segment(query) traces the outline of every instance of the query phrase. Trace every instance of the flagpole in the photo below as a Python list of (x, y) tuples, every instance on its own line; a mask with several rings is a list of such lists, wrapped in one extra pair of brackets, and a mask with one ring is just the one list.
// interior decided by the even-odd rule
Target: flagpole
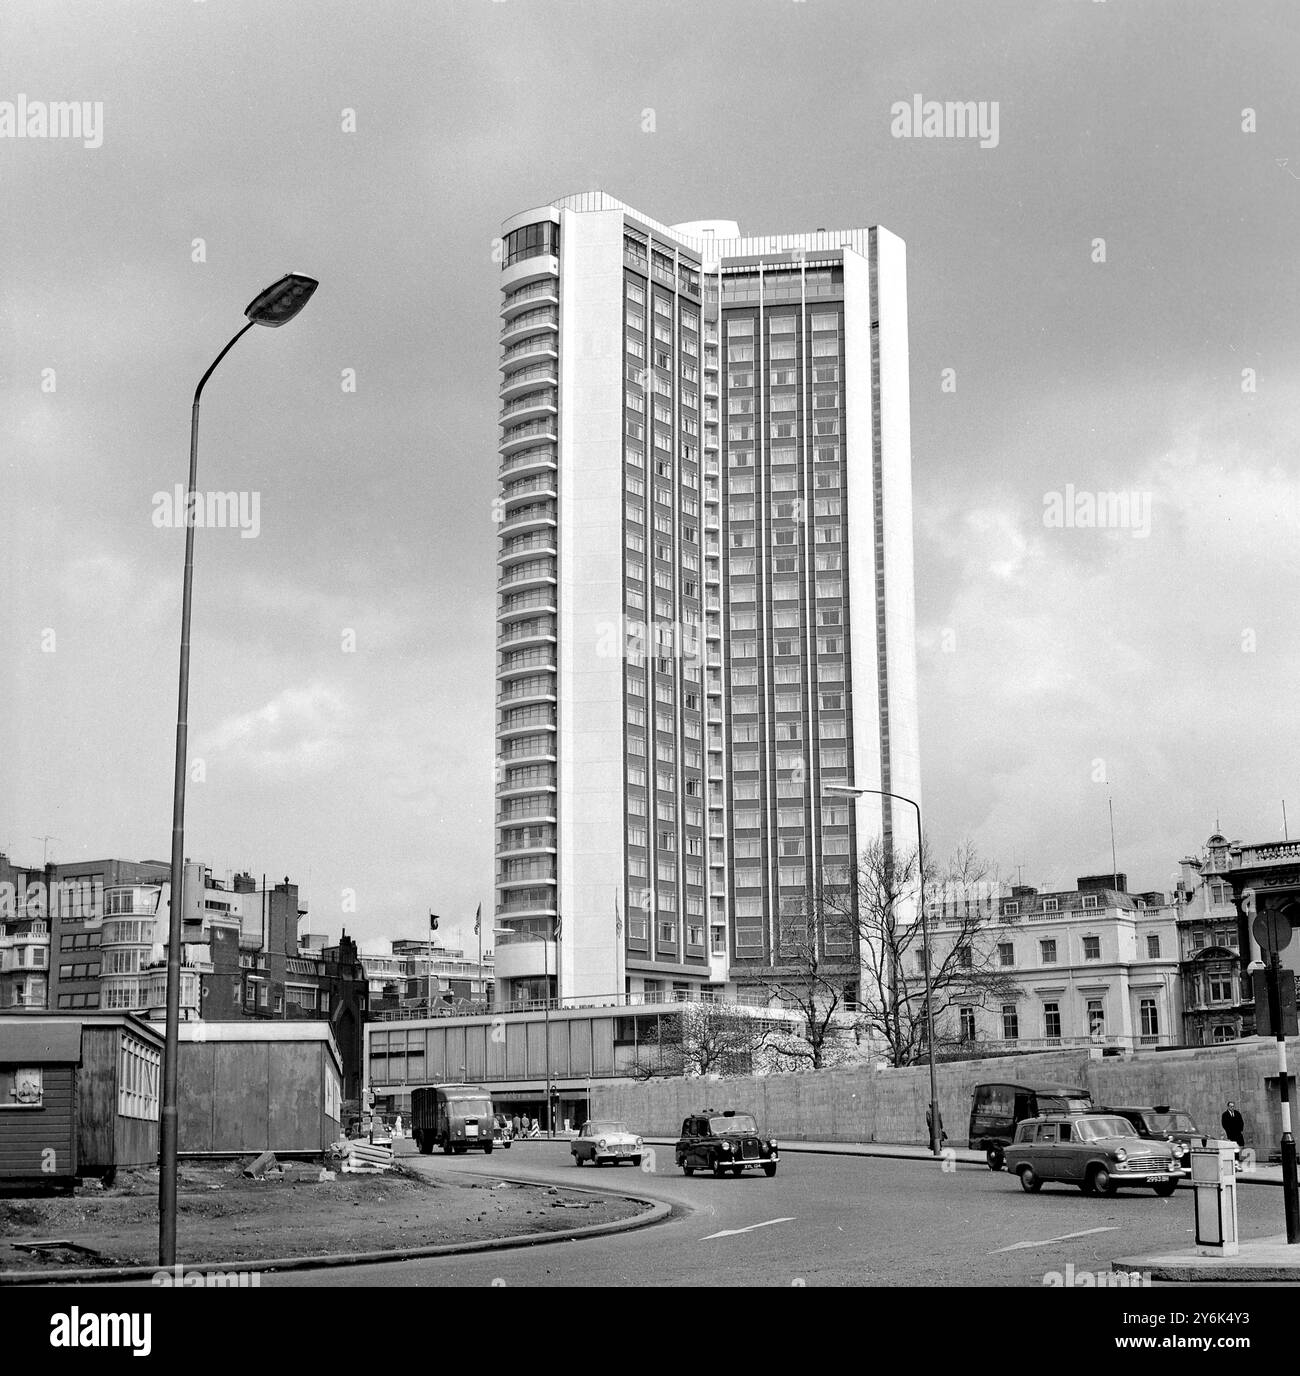
[(478, 971), (479, 985), (478, 996), (486, 1005), (485, 989), (483, 980), (482, 944), (481, 921), (481, 902), (477, 908), (475, 928), (478, 939)]

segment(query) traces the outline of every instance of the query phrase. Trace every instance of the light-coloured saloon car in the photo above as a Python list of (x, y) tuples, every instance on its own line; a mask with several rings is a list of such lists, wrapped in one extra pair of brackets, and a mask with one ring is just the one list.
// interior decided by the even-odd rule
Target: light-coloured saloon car
[(575, 1165), (580, 1166), (589, 1161), (599, 1165), (606, 1161), (616, 1163), (627, 1160), (637, 1167), (641, 1163), (643, 1148), (641, 1136), (631, 1133), (623, 1122), (611, 1120), (591, 1120), (583, 1124), (579, 1135), (570, 1143)]

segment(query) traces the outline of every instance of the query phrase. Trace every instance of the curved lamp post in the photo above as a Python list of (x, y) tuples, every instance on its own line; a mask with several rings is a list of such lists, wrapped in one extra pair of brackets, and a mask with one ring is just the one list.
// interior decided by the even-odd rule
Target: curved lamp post
[(177, 1128), (178, 1055), (184, 862), (184, 816), (187, 761), (187, 725), (194, 534), (193, 508), (197, 473), (197, 445), (200, 399), (206, 382), (229, 351), (254, 323), (276, 328), (294, 318), (307, 303), (319, 284), (314, 278), (290, 273), (259, 294), (244, 311), (248, 322), (226, 344), (200, 379), (193, 396), (189, 471), (185, 513), (186, 533), (174, 780), (163, 1090), (160, 1130), (159, 1229), (159, 1264), (174, 1266), (176, 1253)]
[(822, 791), (848, 794), (857, 797), (867, 794), (889, 798), (908, 803), (915, 811), (917, 820), (919, 897), (922, 927), (927, 1043), (930, 1087), (930, 1143), (932, 1155), (940, 1156), (942, 1137), (937, 1099), (933, 1014), (931, 987), (931, 958), (928, 923), (925, 900), (922, 818), (920, 804), (908, 797), (883, 790), (846, 785), (827, 784)]

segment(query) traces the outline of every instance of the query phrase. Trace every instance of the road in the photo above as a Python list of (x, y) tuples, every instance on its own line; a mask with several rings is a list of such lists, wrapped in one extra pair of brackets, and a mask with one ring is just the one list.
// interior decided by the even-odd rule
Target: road
[[(566, 1142), (530, 1143), (491, 1157), (405, 1157), (404, 1164), (435, 1174), (470, 1173), (621, 1190), (674, 1205), (673, 1217), (662, 1224), (614, 1236), (471, 1255), (263, 1275), (262, 1287), (419, 1286), (677, 1286), (714, 1284), (780, 1286), (1041, 1286), (1047, 1271), (1109, 1271), (1112, 1257), (1192, 1245), (1193, 1191), (1185, 1184), (1168, 1200), (1137, 1189), (1109, 1198), (1086, 1197), (1076, 1188), (1048, 1185), (1039, 1195), (1026, 1195), (1013, 1177), (964, 1163), (949, 1171), (930, 1161), (785, 1154), (776, 1178), (685, 1176), (673, 1165), (671, 1148), (658, 1147), (654, 1173), (619, 1167), (574, 1169)], [(1244, 1240), (1281, 1231), (1282, 1192), (1249, 1184), (1238, 1189), (1240, 1235)]]

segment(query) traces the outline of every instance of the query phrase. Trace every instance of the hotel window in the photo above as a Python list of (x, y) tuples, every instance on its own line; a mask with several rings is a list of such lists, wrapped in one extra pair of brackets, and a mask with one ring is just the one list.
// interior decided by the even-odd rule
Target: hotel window
[(816, 487), (820, 489), (831, 489), (840, 487), (840, 477), (838, 471), (821, 471), (816, 474)]
[(837, 365), (819, 365), (814, 368), (814, 383), (819, 384), (837, 382), (839, 378), (839, 370)]
[(817, 578), (815, 582), (815, 595), (819, 598), (839, 598), (842, 594), (842, 580), (838, 578)]
[(1159, 1036), (1159, 1021), (1156, 1000), (1152, 997), (1143, 997), (1140, 1002), (1140, 1019), (1141, 1037), (1145, 1040), (1157, 1040)]
[(1089, 961), (1100, 960), (1101, 954), (1099, 936), (1083, 936), (1083, 947), (1084, 959)]
[(1062, 1034), (1061, 1029), (1061, 1018), (1058, 1002), (1045, 1002), (1043, 1006), (1044, 1018), (1044, 1035), (1049, 1040), (1059, 1040)]
[(842, 536), (842, 527), (838, 525), (821, 525), (815, 527), (815, 543), (840, 543)]
[(727, 324), (727, 335), (729, 339), (736, 336), (752, 336), (754, 332), (754, 320), (752, 316), (742, 317), (728, 317)]
[(812, 330), (817, 331), (838, 331), (838, 313), (814, 313), (811, 318)]
[(731, 466), (736, 467), (744, 467), (752, 465), (753, 461), (753, 451), (745, 449), (730, 451), (729, 461)]
[(1160, 939), (1159, 934), (1148, 934), (1146, 938), (1147, 954), (1147, 959), (1159, 959), (1161, 954), (1160, 949)]
[[(758, 753), (749, 751), (735, 751), (733, 755), (733, 768), (738, 772), (756, 771), (758, 767)], [(737, 825), (742, 824), (737, 820)]]
[(963, 1006), (959, 1008), (960, 1018), (960, 1040), (965, 1041), (974, 1041), (977, 1035), (976, 1030), (975, 1011), (973, 1007)]
[(1004, 967), (1010, 967), (1014, 965), (1014, 944), (1010, 942), (998, 943), (999, 964)]
[(1040, 952), (1041, 964), (1057, 963), (1057, 942), (1053, 939), (1045, 939), (1040, 941)]
[(773, 474), (771, 478), (771, 490), (776, 491), (798, 491), (798, 474), (794, 472)]
[(1002, 1017), (1003, 1039), (1010, 1041), (1018, 1040), (1018, 1014), (1014, 1004), (1002, 1005)]
[(814, 502), (814, 515), (819, 516), (839, 516), (841, 512), (841, 498), (835, 498), (816, 498)]
[(769, 347), (769, 357), (771, 361), (795, 360), (796, 354), (796, 344), (792, 342), (772, 342)]
[(1051, 898), (1044, 898), (1042, 904), (1042, 910), (1045, 912), (1057, 912), (1059, 908), (1059, 902), (1057, 898), (1053, 897)]
[(627, 282), (625, 289), (627, 299), (632, 302), (639, 305), (644, 305), (645, 301), (645, 291), (641, 286), (631, 282)]
[(626, 348), (628, 355), (640, 359), (644, 359), (645, 355), (645, 351), (643, 343), (639, 340), (632, 337), (628, 336), (626, 340)]
[(830, 827), (847, 826), (849, 821), (849, 808), (847, 804), (823, 804), (822, 809), (822, 823), (824, 827)]
[(774, 387), (787, 386), (793, 386), (797, 384), (797, 371), (793, 369), (777, 369), (770, 372), (770, 385)]
[(1105, 1034), (1105, 1018), (1104, 1005), (1102, 999), (1087, 999), (1087, 1011), (1089, 1030), (1089, 1034), (1093, 1036), (1100, 1036)]
[(838, 340), (833, 338), (814, 339), (812, 353), (814, 357), (836, 357), (838, 353)]
[(820, 722), (819, 729), (820, 734), (823, 739), (845, 738), (846, 733), (846, 722), (844, 718), (825, 718)]
[(840, 460), (838, 446), (818, 445), (815, 449), (814, 454), (815, 460), (820, 463), (836, 463)]
[(1096, 909), (1100, 907), (1100, 900), (1098, 895), (1090, 893), (1083, 895), (1082, 906), (1085, 909)]
[(754, 485), (755, 481), (754, 476), (750, 475), (735, 475), (730, 480), (730, 492), (737, 495), (753, 494), (755, 489)]
[(817, 637), (817, 653), (822, 654), (838, 654), (843, 652), (843, 641), (841, 636), (826, 635)]

